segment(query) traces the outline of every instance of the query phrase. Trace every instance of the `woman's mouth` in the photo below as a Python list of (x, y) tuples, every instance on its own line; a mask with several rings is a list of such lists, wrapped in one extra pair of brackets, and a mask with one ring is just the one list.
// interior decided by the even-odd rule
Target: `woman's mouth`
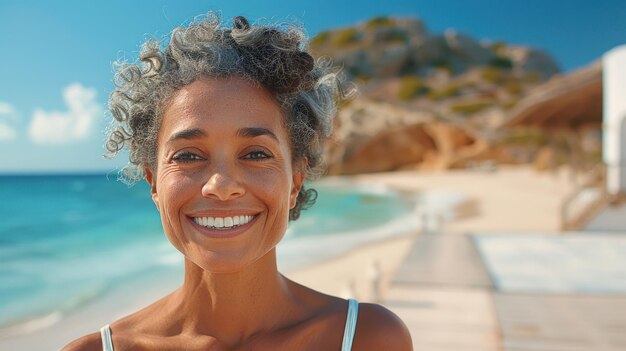
[(211, 229), (225, 230), (235, 228), (239, 226), (244, 225), (248, 223), (253, 220), (255, 216), (249, 215), (239, 215), (241, 216), (218, 217), (194, 217), (193, 220), (198, 225)]
[(201, 233), (208, 237), (216, 239), (224, 239), (238, 236), (248, 231), (254, 224), (259, 216), (258, 214), (256, 215), (239, 215), (219, 217), (205, 216), (198, 216), (188, 217), (188, 219), (193, 226)]

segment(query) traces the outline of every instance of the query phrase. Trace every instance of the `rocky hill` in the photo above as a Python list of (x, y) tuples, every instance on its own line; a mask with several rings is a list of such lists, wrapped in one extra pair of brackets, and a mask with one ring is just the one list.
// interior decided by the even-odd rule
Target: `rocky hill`
[(314, 56), (331, 58), (358, 87), (359, 96), (340, 110), (335, 127), (335, 139), (328, 148), (329, 173), (352, 173), (395, 170), (404, 168), (437, 169), (465, 167), (469, 164), (482, 161), (499, 162), (517, 162), (499, 143), (501, 136), (497, 129), (506, 121), (507, 113), (535, 88), (559, 72), (559, 66), (550, 55), (538, 49), (497, 42), (480, 41), (452, 29), (441, 33), (430, 33), (420, 19), (378, 17), (354, 26), (321, 32), (310, 40), (310, 48)]
[(542, 79), (547, 79), (559, 71), (558, 65), (548, 54), (536, 49), (510, 45), (500, 42), (479, 42), (467, 35), (449, 29), (443, 34), (429, 33), (420, 19), (379, 17), (354, 26), (320, 33), (311, 40), (310, 45), (313, 52), (319, 56), (332, 56), (337, 63), (342, 65), (351, 78), (361, 79), (398, 77), (408, 75), (426, 76), (442, 69), (454, 75), (461, 74), (476, 66), (489, 66), (510, 69), (519, 73), (536, 74)]

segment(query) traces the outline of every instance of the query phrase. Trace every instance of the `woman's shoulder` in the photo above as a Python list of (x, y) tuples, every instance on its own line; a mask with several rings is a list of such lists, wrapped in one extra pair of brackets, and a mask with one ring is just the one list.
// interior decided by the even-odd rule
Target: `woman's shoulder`
[(99, 332), (95, 332), (90, 334), (89, 334), (79, 338), (71, 342), (62, 348), (62, 351), (86, 351), (101, 350), (102, 344), (101, 337)]
[[(145, 313), (149, 306), (141, 310), (128, 315), (108, 324), (110, 332), (113, 336), (113, 343), (116, 349), (126, 349), (127, 344), (132, 344), (132, 340), (141, 339), (142, 335), (136, 331), (141, 324), (142, 319), (149, 319)], [(61, 351), (99, 351), (103, 349), (102, 334), (101, 330), (99, 330), (81, 337), (71, 342), (64, 347)]]
[(412, 339), (407, 327), (401, 319), (394, 313), (383, 306), (371, 303), (360, 303), (359, 307), (356, 331), (353, 347), (354, 350), (397, 350), (401, 351), (406, 350), (412, 350)]

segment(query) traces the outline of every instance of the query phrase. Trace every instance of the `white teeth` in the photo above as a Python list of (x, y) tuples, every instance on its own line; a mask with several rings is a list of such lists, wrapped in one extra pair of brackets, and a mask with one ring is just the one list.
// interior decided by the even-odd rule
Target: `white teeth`
[(224, 217), (195, 217), (193, 221), (200, 225), (205, 227), (220, 228), (225, 228), (227, 229), (232, 227), (246, 224), (252, 220), (255, 216), (243, 215), (242, 216)]
[(228, 217), (224, 218), (224, 226), (227, 227), (232, 227), (234, 225), (234, 221), (232, 217)]
[(214, 225), (216, 228), (220, 228), (224, 227), (224, 219), (222, 218), (215, 218), (215, 222)]

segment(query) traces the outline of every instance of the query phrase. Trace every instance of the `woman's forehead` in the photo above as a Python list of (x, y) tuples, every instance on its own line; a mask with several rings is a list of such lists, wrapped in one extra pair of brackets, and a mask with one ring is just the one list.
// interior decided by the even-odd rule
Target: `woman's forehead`
[(238, 77), (229, 78), (203, 78), (186, 85), (174, 94), (164, 112), (161, 130), (167, 134), (175, 133), (179, 130), (193, 128), (200, 128), (204, 125), (215, 127), (240, 129), (244, 127), (253, 127), (275, 129), (275, 133), (281, 133), (283, 128), (283, 116), (280, 108), (268, 91), (260, 86)]
[(181, 88), (174, 93), (169, 107), (175, 105), (179, 105), (176, 107), (204, 109), (220, 109), (225, 108), (230, 109), (275, 112), (280, 112), (280, 108), (273, 97), (268, 90), (259, 85), (240, 77), (218, 78), (213, 78), (203, 77)]

